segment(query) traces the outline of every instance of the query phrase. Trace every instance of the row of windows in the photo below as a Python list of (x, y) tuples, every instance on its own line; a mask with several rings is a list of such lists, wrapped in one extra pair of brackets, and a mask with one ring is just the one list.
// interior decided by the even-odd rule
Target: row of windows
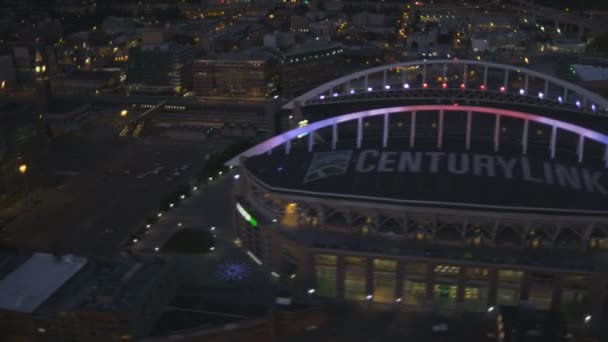
[[(451, 265), (435, 265), (432, 270), (436, 277), (431, 290), (427, 290), (426, 280), (430, 270), (427, 262), (401, 262), (404, 277), (402, 297), (400, 301), (414, 305), (422, 304), (427, 299), (427, 291), (431, 291), (434, 300), (449, 306), (456, 302), (458, 290), (458, 278), (463, 274), (466, 280), (463, 291), (463, 300), (466, 305), (483, 307), (488, 304), (488, 293), (489, 269), (482, 267), (467, 267), (461, 270), (461, 266)], [(343, 260), (344, 274), (344, 298), (350, 300), (372, 300), (376, 302), (389, 303), (397, 300), (397, 276), (398, 264), (396, 260), (384, 259), (369, 259), (362, 257), (345, 256)], [(322, 296), (336, 297), (337, 288), (338, 256), (329, 254), (316, 254), (315, 259), (315, 267), (317, 292)], [(525, 272), (516, 270), (497, 270), (497, 284), (496, 303), (502, 305), (518, 305)], [(529, 272), (530, 283), (528, 299), (541, 309), (549, 309), (553, 297), (553, 274), (538, 272)], [(563, 278), (562, 305), (578, 307), (582, 306), (584, 296), (587, 291), (588, 276), (580, 275), (565, 275)], [(367, 293), (367, 275), (368, 267), (372, 267), (373, 293)]]

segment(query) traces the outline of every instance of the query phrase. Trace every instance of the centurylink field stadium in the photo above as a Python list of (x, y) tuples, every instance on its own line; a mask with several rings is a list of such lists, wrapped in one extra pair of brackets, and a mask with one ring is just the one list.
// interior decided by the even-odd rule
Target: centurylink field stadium
[(283, 106), (284, 131), (244, 152), (227, 163), (236, 168), (234, 191), (234, 224), (243, 248), (277, 278), (288, 279), (301, 291), (331, 299), (415, 307), (430, 307), (448, 310), (483, 311), (496, 305), (516, 306), (524, 304), (542, 310), (558, 309), (573, 318), (605, 314), (607, 306), (608, 276), (608, 100), (571, 83), (524, 68), (480, 61), (452, 60), (430, 60), (387, 65), (351, 74), (319, 86)]

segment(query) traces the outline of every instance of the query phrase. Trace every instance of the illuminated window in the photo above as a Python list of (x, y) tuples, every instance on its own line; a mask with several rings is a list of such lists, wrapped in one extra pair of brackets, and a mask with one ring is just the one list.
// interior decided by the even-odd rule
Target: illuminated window
[(433, 296), (435, 303), (441, 306), (451, 306), (456, 303), (458, 289), (457, 285), (449, 283), (443, 283), (439, 282), (434, 285), (433, 290)]
[(408, 305), (423, 305), (426, 297), (426, 284), (427, 283), (423, 282), (408, 280), (403, 281), (403, 302)]
[(571, 317), (577, 319), (583, 316), (586, 304), (588, 299), (587, 296), (587, 291), (583, 290), (563, 290), (561, 296), (561, 306), (560, 311), (564, 312), (567, 317)]
[(364, 300), (367, 295), (366, 290), (366, 259), (359, 257), (345, 257), (344, 278), (344, 295), (345, 299), (354, 300)]
[(397, 262), (393, 260), (377, 259), (373, 259), (374, 269), (374, 287), (373, 300), (377, 302), (386, 303), (391, 303), (395, 301), (396, 281), (396, 272)]
[(408, 262), (408, 263), (404, 265), (404, 273), (410, 275), (420, 275), (426, 277), (428, 272), (428, 264), (419, 262)]
[(498, 273), (498, 281), (500, 282), (517, 283), (521, 283), (521, 282), (523, 278), (523, 272), (521, 271), (509, 270), (499, 270)]
[(319, 254), (315, 256), (315, 264), (317, 265), (332, 266), (336, 266), (337, 264), (337, 258), (335, 255)]
[(466, 270), (466, 278), (472, 280), (487, 280), (488, 278), (489, 272), (487, 268), (473, 267), (468, 267)]
[(515, 288), (497, 288), (497, 294), (496, 303), (499, 305), (507, 305), (511, 306), (518, 305), (520, 301), (520, 290)]
[(540, 285), (535, 284), (531, 284), (529, 292), (528, 301), (535, 304), (536, 308), (542, 310), (547, 310), (551, 308), (552, 296), (553, 292), (551, 287)]
[(467, 308), (472, 309), (477, 309), (486, 308), (488, 301), (488, 288), (485, 286), (477, 286), (467, 285), (464, 290), (464, 303)]
[(434, 271), (437, 277), (457, 278), (458, 277), (460, 272), (460, 267), (458, 266), (446, 265), (439, 265), (435, 266)]

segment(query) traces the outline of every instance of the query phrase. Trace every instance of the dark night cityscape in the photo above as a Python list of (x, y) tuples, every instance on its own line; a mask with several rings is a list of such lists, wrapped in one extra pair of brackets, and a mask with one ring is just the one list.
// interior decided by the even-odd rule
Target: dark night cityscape
[(608, 0), (1, 0), (0, 4), (0, 342), (116, 342), (120, 341), (247, 342), (608, 342)]

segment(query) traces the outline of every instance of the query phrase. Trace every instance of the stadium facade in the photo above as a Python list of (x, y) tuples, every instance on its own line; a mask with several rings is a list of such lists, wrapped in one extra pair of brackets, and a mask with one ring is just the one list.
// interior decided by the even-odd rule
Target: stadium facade
[[(598, 114), (572, 112), (560, 117), (548, 114), (546, 109), (521, 111), (503, 108), (500, 97), (497, 106), (472, 105), (464, 103), (399, 105), (384, 108), (379, 101), (363, 110), (329, 115), (325, 106), (315, 102), (310, 108), (322, 109), (326, 118), (303, 124), (256, 146), (229, 162), (239, 175), (234, 188), (234, 223), (242, 245), (250, 254), (278, 275), (322, 297), (424, 308), (483, 311), (494, 305), (524, 305), (563, 311), (572, 319), (605, 314), (608, 284), (608, 136), (585, 122), (578, 124), (578, 117)], [(340, 82), (354, 83), (347, 78), (318, 88), (330, 98)], [(306, 93), (309, 99), (319, 100), (326, 95)], [(347, 89), (341, 89), (345, 95), (354, 95)], [(430, 87), (423, 81), (418, 88)], [(366, 76), (364, 90), (370, 87)]]

